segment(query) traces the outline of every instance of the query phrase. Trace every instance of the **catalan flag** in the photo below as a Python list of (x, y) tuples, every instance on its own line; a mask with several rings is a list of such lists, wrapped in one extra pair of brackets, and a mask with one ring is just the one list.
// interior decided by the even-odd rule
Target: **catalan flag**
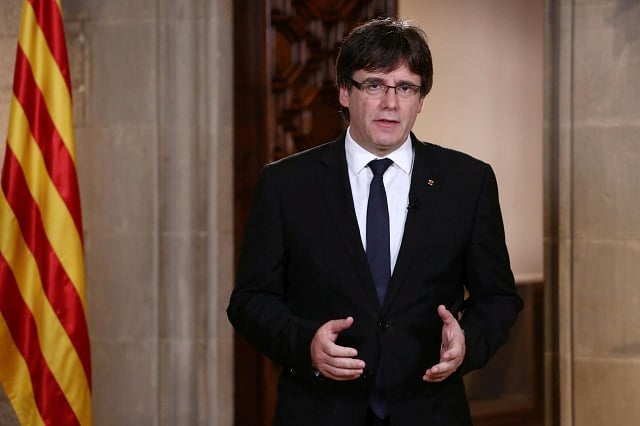
[(0, 205), (0, 381), (22, 425), (91, 425), (91, 380), (90, 349), (86, 313), (85, 286), (81, 213), (77, 178), (72, 116), (71, 87), (60, 0), (24, 0), (18, 41), (5, 156), (1, 178)]

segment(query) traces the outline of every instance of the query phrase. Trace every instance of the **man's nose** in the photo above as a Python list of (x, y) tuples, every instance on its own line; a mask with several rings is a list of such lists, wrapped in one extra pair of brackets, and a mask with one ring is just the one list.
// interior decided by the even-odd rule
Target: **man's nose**
[(398, 100), (396, 92), (396, 89), (392, 87), (388, 87), (386, 92), (383, 96), (382, 101), (384, 106), (391, 108), (395, 108), (397, 106)]

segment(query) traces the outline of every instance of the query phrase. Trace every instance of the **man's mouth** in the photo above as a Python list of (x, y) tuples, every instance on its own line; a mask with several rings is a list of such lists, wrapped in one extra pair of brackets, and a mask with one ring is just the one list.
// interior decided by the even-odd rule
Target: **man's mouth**
[(377, 119), (374, 121), (380, 125), (387, 126), (389, 126), (394, 125), (399, 123), (399, 121), (397, 120), (382, 118), (381, 119)]

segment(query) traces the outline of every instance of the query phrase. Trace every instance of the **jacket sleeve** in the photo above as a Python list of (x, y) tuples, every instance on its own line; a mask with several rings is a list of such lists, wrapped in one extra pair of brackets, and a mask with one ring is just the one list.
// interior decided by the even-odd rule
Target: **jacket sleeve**
[(481, 188), (477, 202), (470, 242), (465, 261), (465, 276), (469, 295), (464, 304), (461, 325), (465, 332), (466, 344), (466, 356), (459, 371), (463, 374), (483, 366), (489, 359), (507, 340), (510, 330), (523, 306), (522, 300), (517, 294), (506, 245), (502, 217), (499, 204), (497, 183), (493, 171), (489, 165), (485, 165)]
[(277, 190), (278, 186), (274, 181), (272, 166), (266, 166), (262, 172), (256, 188), (252, 210), (246, 231), (237, 273), (236, 285), (231, 295), (227, 311), (228, 318), (237, 332), (251, 343), (262, 353), (285, 368), (297, 370), (311, 370), (310, 345), (314, 334), (321, 324), (294, 316), (286, 304), (286, 278), (287, 248), (283, 237), (284, 233), (281, 211)]

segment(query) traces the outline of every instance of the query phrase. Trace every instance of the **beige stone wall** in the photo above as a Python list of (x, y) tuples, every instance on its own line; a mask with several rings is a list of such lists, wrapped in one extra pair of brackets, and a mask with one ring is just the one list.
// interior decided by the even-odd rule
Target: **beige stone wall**
[[(72, 76), (77, 157), (82, 199), (86, 258), (88, 311), (92, 350), (94, 420), (97, 425), (231, 425), (233, 412), (232, 333), (224, 312), (232, 284), (232, 116), (231, 1), (174, 0), (68, 0), (63, 2)], [(21, 1), (0, 0), (0, 117), (3, 153), (18, 22)], [(11, 414), (3, 394), (0, 400), (0, 425), (10, 424)]]
[(549, 419), (548, 424), (589, 426), (610, 425), (636, 425), (640, 416), (640, 327), (640, 292), (637, 287), (640, 268), (640, 87), (638, 76), (640, 64), (640, 3), (633, 0), (585, 1), (549, 1), (549, 66), (548, 109), (546, 236), (548, 284), (549, 330), (547, 341), (547, 358), (559, 360), (557, 375), (549, 374), (549, 383), (559, 382), (560, 417), (557, 424)]

